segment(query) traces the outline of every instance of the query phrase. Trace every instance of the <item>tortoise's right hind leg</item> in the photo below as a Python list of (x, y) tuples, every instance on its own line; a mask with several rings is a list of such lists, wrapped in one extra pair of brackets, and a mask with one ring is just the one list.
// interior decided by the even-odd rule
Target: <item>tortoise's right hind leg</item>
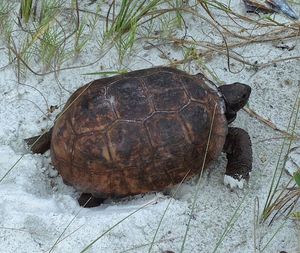
[(25, 139), (26, 144), (29, 146), (30, 150), (34, 153), (38, 153), (42, 154), (46, 152), (46, 151), (50, 149), (50, 145), (52, 132), (52, 128), (47, 132), (46, 132), (41, 135), (40, 135)]
[(96, 207), (102, 204), (105, 199), (101, 198), (94, 197), (92, 194), (88, 193), (82, 193), (79, 198), (78, 201), (79, 205), (85, 208), (89, 208)]

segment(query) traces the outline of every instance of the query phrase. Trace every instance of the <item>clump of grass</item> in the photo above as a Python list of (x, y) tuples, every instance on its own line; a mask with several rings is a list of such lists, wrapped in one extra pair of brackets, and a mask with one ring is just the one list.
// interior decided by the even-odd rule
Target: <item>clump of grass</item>
[[(19, 78), (25, 76), (27, 70), (39, 75), (58, 71), (64, 63), (68, 62), (73, 58), (77, 58), (87, 45), (89, 41), (93, 39), (93, 33), (101, 17), (99, 14), (101, 4), (97, 4), (96, 13), (88, 13), (85, 18), (81, 19), (79, 13), (85, 10), (79, 10), (78, 0), (72, 0), (69, 6), (66, 0), (53, 0), (33, 1), (23, 0), (21, 3), (18, 26), (17, 29), (14, 20), (15, 18), (13, 10), (17, 6), (16, 3), (6, 3), (3, 0), (0, 4), (0, 26), (6, 32), (1, 34), (10, 55), (10, 63), (16, 65), (17, 74)], [(41, 63), (42, 67), (38, 68), (37, 62)]]
[(33, 1), (31, 0), (21, 0), (20, 13), (20, 17), (25, 23), (29, 23), (28, 22), (33, 13)]
[[(126, 53), (130, 51), (132, 48), (136, 39), (137, 29), (143, 22), (146, 22), (152, 19), (152, 17), (145, 21), (145, 16), (150, 12), (155, 10), (161, 4), (161, 0), (146, 1), (146, 0), (141, 1), (137, 0), (129, 1), (131, 0), (123, 0), (117, 14), (115, 13), (116, 9), (116, 1), (114, 0), (111, 5), (107, 13), (105, 37), (115, 42), (119, 52), (119, 58), (120, 62), (122, 62)], [(111, 16), (112, 21), (108, 20)]]
[[(123, 35), (132, 29), (142, 24), (140, 23), (144, 18), (150, 11), (154, 11), (160, 5), (162, 1), (160, 0), (147, 1), (145, 0), (141, 1), (135, 0), (132, 1), (128, 0), (123, 0), (117, 15), (115, 15), (116, 1), (114, 0), (110, 6), (109, 10), (107, 14), (106, 27), (106, 32), (108, 36), (118, 37)], [(109, 18), (112, 13), (112, 22), (109, 22)], [(152, 19), (152, 17), (149, 18)], [(146, 22), (148, 21), (143, 21)]]
[(10, 20), (10, 14), (12, 10), (13, 12), (14, 4), (9, 1), (1, 1), (0, 4), (0, 23), (2, 30), (4, 27), (5, 23), (9, 18)]
[(91, 33), (85, 33), (86, 26), (87, 27), (92, 27), (91, 31), (92, 30), (95, 29), (96, 19), (95, 21), (91, 21), (90, 20), (89, 25), (87, 20), (83, 18), (80, 23), (76, 32), (75, 31), (74, 48), (74, 54), (75, 58), (79, 58), (78, 57), (83, 50), (85, 46), (91, 38)]
[(10, 42), (12, 31), (12, 23), (11, 12), (13, 11), (14, 5), (14, 4), (9, 1), (0, 1), (0, 29), (1, 31), (0, 36), (1, 40), (4, 40), (4, 42), (9, 44)]
[(145, 0), (141, 1), (135, 0), (132, 1), (124, 0), (118, 9), (117, 5), (117, 1), (113, 1), (107, 13), (104, 37), (114, 42), (118, 50), (119, 54), (119, 60), (121, 64), (125, 57), (132, 49), (138, 37), (142, 30), (145, 30), (148, 35), (154, 32), (155, 26), (158, 26), (158, 30), (169, 35), (170, 36), (161, 35), (164, 37), (170, 37), (171, 33), (175, 28), (177, 29), (182, 28), (185, 23), (181, 13), (183, 4), (182, 1), (165, 1), (157, 0), (149, 1)]
[[(297, 171), (294, 175), (293, 177), (296, 183), (296, 186), (292, 190), (296, 191), (296, 195), (297, 201), (299, 200), (300, 196), (300, 171)], [(299, 221), (300, 221), (300, 210), (295, 210), (297, 211), (293, 211), (290, 216), (291, 216), (291, 218), (295, 219)], [(290, 196), (292, 195), (291, 193)]]
[(75, 59), (79, 57), (80, 54), (84, 49), (88, 43), (90, 41), (94, 39), (100, 44), (102, 43), (97, 40), (96, 32), (98, 28), (97, 26), (102, 16), (100, 13), (101, 11), (100, 5), (97, 5), (94, 13), (83, 13), (81, 16), (80, 21), (78, 25), (78, 29), (76, 31), (74, 35), (74, 44), (73, 42), (74, 50), (74, 55)]
[[(26, 70), (28, 69), (34, 72), (31, 66), (33, 61), (40, 61), (44, 67), (44, 69), (48, 69), (52, 65), (59, 65), (59, 61), (62, 57), (62, 53), (66, 37), (66, 33), (62, 26), (61, 21), (59, 21), (58, 17), (62, 11), (63, 0), (56, 0), (52, 1), (48, 0), (43, 1), (42, 0), (38, 15), (36, 7), (33, 7), (33, 2), (24, 0), (21, 4), (20, 11), (20, 18), (25, 22), (19, 22), (18, 26), (22, 29), (18, 30), (8, 36), (9, 40), (8, 39), (7, 47), (13, 56), (11, 62), (16, 65), (18, 79), (19, 79), (26, 74)], [(34, 15), (34, 20), (29, 18)], [(39, 17), (38, 21), (36, 20), (37, 14)]]
[[(67, 32), (62, 21), (58, 17), (62, 14), (63, 8), (63, 3), (61, 0), (49, 1), (48, 0), (42, 2), (40, 14), (40, 18), (33, 35), (34, 36), (30, 36), (31, 41), (28, 45), (28, 48), (34, 47), (33, 48), (38, 55), (39, 59), (43, 65), (43, 72), (51, 68), (54, 69), (58, 69), (62, 62), (68, 60), (68, 55), (70, 54), (66, 48), (67, 38), (72, 35), (77, 28), (68, 24), (71, 32)], [(76, 25), (76, 20), (73, 19)]]

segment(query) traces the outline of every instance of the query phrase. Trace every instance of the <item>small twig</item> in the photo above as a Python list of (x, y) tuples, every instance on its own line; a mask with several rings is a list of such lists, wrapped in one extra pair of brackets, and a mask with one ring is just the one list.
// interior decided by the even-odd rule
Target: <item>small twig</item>
[(243, 110), (249, 114), (250, 116), (255, 118), (269, 127), (278, 132), (279, 132), (284, 135), (290, 138), (300, 138), (300, 136), (293, 134), (293, 135), (284, 130), (280, 129), (272, 122), (264, 118), (248, 107), (244, 107)]

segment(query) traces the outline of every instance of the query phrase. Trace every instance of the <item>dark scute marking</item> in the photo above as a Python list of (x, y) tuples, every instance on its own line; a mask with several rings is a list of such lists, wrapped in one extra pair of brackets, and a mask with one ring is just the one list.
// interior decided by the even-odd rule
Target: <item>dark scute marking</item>
[(87, 98), (85, 96), (85, 98), (81, 103), (81, 108), (86, 111), (90, 110), (89, 109), (89, 102)]
[(144, 82), (146, 83), (147, 87), (147, 88), (151, 93), (156, 94), (164, 93), (166, 89), (170, 89), (181, 88), (181, 84), (178, 80), (178, 75), (174, 74), (175, 73), (163, 72), (159, 72), (152, 75), (148, 76), (144, 78)]
[(116, 170), (111, 173), (110, 176), (110, 196), (113, 197), (119, 197), (130, 194), (131, 193), (130, 189), (131, 185), (128, 184), (127, 179), (125, 176), (124, 170)]
[(131, 78), (127, 79), (121, 80), (113, 84), (109, 87), (107, 97), (108, 99), (112, 98), (115, 104), (115, 108), (117, 112), (122, 119), (136, 120), (145, 118), (151, 111), (150, 106), (148, 102), (147, 96), (143, 90), (141, 81), (135, 78)]
[(154, 160), (156, 169), (158, 168), (159, 173), (165, 173), (162, 175), (160, 175), (161, 181), (166, 180), (165, 184), (173, 184), (171, 185), (177, 184), (181, 182), (186, 175), (188, 179), (189, 178), (198, 173), (199, 173), (201, 166), (202, 155), (198, 153), (197, 149), (196, 149), (195, 145), (185, 142), (187, 143), (181, 143), (181, 145), (173, 145), (168, 148), (158, 148), (155, 153)]
[(147, 165), (151, 159), (151, 145), (149, 141), (147, 136), (146, 131), (142, 124), (130, 122), (119, 122), (110, 129), (108, 133), (110, 149), (112, 156), (113, 160), (118, 163), (122, 167), (135, 167), (132, 169), (140, 169)]
[(174, 113), (166, 113), (160, 112), (162, 113), (155, 113), (151, 118), (147, 119), (145, 123), (148, 130), (150, 134), (153, 145), (157, 147), (164, 146), (170, 146), (179, 143), (181, 143), (186, 140), (185, 132), (184, 131), (184, 127), (178, 118), (178, 115)]
[(104, 88), (100, 89), (91, 89), (91, 87), (89, 87), (84, 94), (80, 95), (79, 99), (77, 100), (81, 102), (81, 108), (82, 110), (86, 110), (93, 109), (95, 106), (96, 108), (98, 104), (105, 100), (105, 90)]
[(166, 169), (170, 171), (171, 170), (176, 169), (186, 163), (192, 162), (193, 159), (198, 156), (195, 146), (187, 141), (184, 140), (179, 143), (174, 144), (166, 147), (161, 147), (156, 149), (154, 153), (154, 158), (156, 167), (158, 167)]
[(82, 110), (89, 111), (87, 110), (92, 110), (93, 108), (97, 108), (105, 99), (105, 89), (103, 88), (93, 89), (89, 88), (85, 94), (81, 95), (81, 106)]
[(202, 144), (200, 143), (207, 139), (210, 127), (211, 122), (210, 124), (209, 116), (202, 104), (192, 103), (191, 104), (184, 108), (180, 113), (190, 134), (193, 143)]
[(173, 145), (175, 146), (171, 149), (165, 148), (166, 147), (161, 147), (156, 149), (154, 155), (154, 159), (155, 167), (160, 169), (161, 170), (171, 171), (181, 166), (182, 162), (183, 162), (183, 158), (185, 154), (181, 151), (180, 145)]
[(63, 127), (59, 127), (61, 128), (58, 128), (57, 133), (57, 137), (62, 138), (64, 137), (64, 134), (66, 130), (67, 129)]
[(113, 122), (116, 118), (112, 106), (109, 101), (105, 100), (104, 89), (103, 90), (96, 92), (91, 91), (87, 94), (82, 95), (79, 101), (81, 106), (74, 107), (74, 112), (72, 118), (72, 124), (75, 131), (78, 134), (95, 131), (99, 131), (103, 130)]
[(73, 176), (72, 160), (72, 156), (73, 148), (76, 137), (73, 132), (69, 121), (62, 117), (57, 120), (53, 128), (52, 134), (50, 151), (51, 155), (52, 165), (57, 169), (64, 179), (67, 179)]
[(153, 174), (150, 177), (151, 183), (155, 189), (160, 190), (167, 189), (165, 188), (174, 184), (173, 182), (174, 180), (169, 176), (164, 173), (160, 172), (161, 173)]
[(110, 161), (110, 158), (108, 148), (105, 141), (105, 136), (98, 133), (90, 133), (78, 137), (78, 138), (75, 144), (74, 150), (74, 154), (75, 160), (79, 160), (82, 159), (84, 163), (85, 162), (90, 165), (93, 162), (90, 162), (94, 160), (102, 162), (107, 165)]
[(201, 102), (203, 102), (207, 101), (207, 92), (204, 87), (205, 87), (203, 82), (201, 79), (197, 79), (192, 77), (184, 76), (182, 76), (181, 79), (189, 94), (191, 98), (192, 98)]
[(72, 149), (75, 136), (73, 130), (72, 130), (70, 122), (64, 118), (59, 118), (55, 123), (52, 131), (51, 142), (51, 151), (55, 151), (59, 156), (66, 159), (71, 157)]
[(183, 89), (176, 89), (172, 90), (166, 90), (165, 92), (153, 95), (153, 99), (156, 110), (178, 110), (188, 102), (188, 99)]

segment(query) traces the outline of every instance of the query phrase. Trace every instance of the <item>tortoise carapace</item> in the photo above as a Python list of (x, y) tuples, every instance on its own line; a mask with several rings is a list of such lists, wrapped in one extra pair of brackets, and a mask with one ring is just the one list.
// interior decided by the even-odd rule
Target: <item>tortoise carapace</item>
[[(67, 102), (62, 113), (58, 116), (52, 129), (41, 138), (37, 136), (26, 140), (29, 144), (35, 143), (30, 149), (36, 153), (41, 153), (50, 148), (53, 166), (58, 170), (65, 183), (73, 186), (78, 190), (92, 195), (95, 203), (89, 206), (99, 205), (99, 199), (116, 198), (156, 191), (161, 191), (197, 174), (212, 161), (216, 159), (222, 151), (227, 153), (228, 162), (225, 175), (225, 183), (241, 187), (244, 180), (248, 179), (252, 166), (252, 155), (251, 142), (247, 132), (239, 128), (227, 127), (235, 118), (237, 112), (247, 103), (251, 90), (249, 86), (239, 83), (224, 85), (218, 88), (202, 74), (191, 75), (176, 69), (165, 67), (157, 67), (148, 69), (139, 70), (116, 76), (96, 80), (80, 88), (74, 92)], [(89, 195), (83, 194), (79, 201), (83, 205)]]

